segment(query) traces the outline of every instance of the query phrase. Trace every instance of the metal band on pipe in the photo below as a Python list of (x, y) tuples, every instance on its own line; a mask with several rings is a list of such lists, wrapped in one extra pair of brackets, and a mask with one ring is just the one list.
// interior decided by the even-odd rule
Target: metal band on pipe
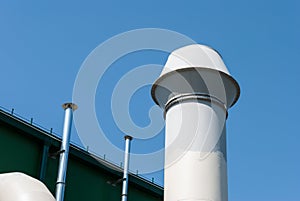
[(171, 107), (176, 105), (182, 103), (190, 101), (203, 101), (207, 102), (211, 104), (215, 104), (221, 107), (226, 113), (226, 119), (228, 115), (228, 113), (227, 108), (225, 103), (224, 103), (219, 99), (215, 97), (208, 94), (192, 93), (186, 93), (188, 94), (183, 94), (177, 95), (173, 97), (165, 104), (164, 117), (165, 117), (167, 112)]

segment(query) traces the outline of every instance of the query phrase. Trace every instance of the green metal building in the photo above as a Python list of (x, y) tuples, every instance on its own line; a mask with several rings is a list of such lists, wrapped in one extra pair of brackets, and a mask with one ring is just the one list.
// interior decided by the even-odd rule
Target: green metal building
[[(58, 164), (59, 158), (57, 154), (59, 150), (61, 140), (49, 132), (32, 125), (32, 122), (27, 122), (16, 116), (3, 110), (0, 110), (0, 173), (15, 172), (22, 172), (41, 180), (54, 195), (57, 176)], [(112, 164), (102, 158), (100, 158), (78, 147), (71, 145), (68, 166), (65, 196), (65, 201), (79, 201), (83, 200), (96, 201), (116, 201), (121, 200), (121, 192), (122, 182), (116, 184), (114, 183), (122, 177), (122, 168)], [(163, 188), (135, 174), (129, 174), (129, 181), (128, 201), (158, 201), (163, 200)]]

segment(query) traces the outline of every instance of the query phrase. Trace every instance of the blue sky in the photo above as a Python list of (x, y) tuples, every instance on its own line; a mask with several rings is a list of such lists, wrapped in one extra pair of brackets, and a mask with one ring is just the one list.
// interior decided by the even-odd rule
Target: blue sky
[[(217, 1), (150, 1), (146, 2), (136, 1), (113, 1), (109, 2), (91, 1), (49, 1), (45, 2), (31, 1), (0, 1), (0, 8), (0, 76), (0, 106), (10, 109), (14, 107), (16, 112), (48, 128), (53, 127), (55, 132), (61, 132), (64, 112), (59, 105), (72, 99), (72, 91), (76, 76), (83, 62), (93, 49), (103, 42), (117, 34), (135, 29), (146, 28), (160, 28), (172, 30), (184, 34), (197, 42), (211, 46), (219, 51), (231, 73), (241, 86), (241, 96), (237, 104), (230, 110), (227, 125), (229, 193), (229, 200), (233, 201), (300, 200), (300, 170), (299, 145), (300, 139), (298, 126), (300, 121), (298, 104), (300, 100), (299, 67), (300, 4), (297, 0), (277, 1)], [(144, 51), (128, 55), (115, 62), (99, 83), (96, 99), (99, 122), (103, 124), (106, 135), (119, 147), (123, 147), (122, 134), (114, 123), (109, 110), (109, 102), (104, 94), (110, 94), (119, 77), (139, 65), (154, 63), (163, 65), (167, 57), (166, 53), (155, 51)], [(143, 127), (149, 123), (148, 110), (153, 104), (149, 95), (150, 86), (145, 86), (133, 95), (130, 107), (132, 118), (136, 124)], [(163, 132), (151, 141), (135, 140), (132, 144), (133, 152), (148, 152), (154, 147), (163, 147)], [(155, 173), (155, 180), (161, 184), (162, 178), (161, 173)], [(73, 142), (79, 142), (75, 129), (73, 129), (72, 138)], [(105, 117), (101, 116), (100, 111), (105, 112)], [(104, 93), (101, 87), (105, 87)]]

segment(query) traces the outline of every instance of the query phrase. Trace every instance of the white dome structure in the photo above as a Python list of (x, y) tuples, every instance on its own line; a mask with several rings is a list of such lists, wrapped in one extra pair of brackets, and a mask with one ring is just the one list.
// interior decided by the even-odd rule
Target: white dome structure
[(218, 52), (208, 46), (197, 44), (186, 46), (176, 50), (171, 53), (158, 80), (154, 83), (151, 91), (154, 101), (163, 108), (169, 99), (179, 94), (185, 94), (196, 93), (205, 94), (217, 98), (223, 102), (227, 107), (231, 107), (238, 100), (240, 93), (240, 89), (238, 83), (233, 79)]
[(38, 180), (31, 177), (23, 173), (15, 172), (13, 173), (6, 173), (0, 174), (0, 201), (55, 201), (55, 198), (53, 196), (44, 184)]

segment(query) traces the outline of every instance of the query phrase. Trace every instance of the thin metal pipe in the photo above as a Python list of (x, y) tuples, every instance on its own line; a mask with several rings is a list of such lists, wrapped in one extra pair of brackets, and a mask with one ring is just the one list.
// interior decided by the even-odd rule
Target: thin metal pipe
[(42, 181), (43, 182), (45, 178), (47, 166), (48, 161), (49, 149), (50, 148), (48, 143), (45, 143), (43, 147), (43, 151), (41, 163), (40, 169), (40, 173), (39, 177), (40, 181)]
[(132, 139), (132, 137), (128, 135), (127, 135), (123, 138), (125, 138), (125, 146), (124, 163), (124, 168), (123, 179), (122, 196), (122, 201), (127, 201), (128, 185), (128, 174), (129, 166), (130, 150), (130, 142)]
[(76, 104), (70, 103), (66, 103), (61, 106), (64, 108), (65, 112), (64, 124), (63, 129), (62, 144), (61, 142), (60, 156), (59, 167), (57, 180), (56, 185), (56, 200), (59, 201), (63, 201), (64, 199), (65, 184), (66, 178), (67, 167), (69, 150), (70, 137), (72, 120), (73, 113), (77, 108)]

